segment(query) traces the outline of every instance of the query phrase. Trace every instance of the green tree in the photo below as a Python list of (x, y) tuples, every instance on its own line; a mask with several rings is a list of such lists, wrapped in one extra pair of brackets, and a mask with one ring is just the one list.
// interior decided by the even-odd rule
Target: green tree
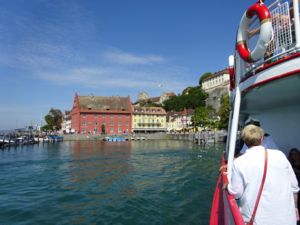
[(203, 106), (199, 106), (201, 107), (197, 107), (195, 111), (193, 116), (192, 117), (192, 121), (195, 127), (199, 126), (201, 127), (205, 127), (209, 126), (210, 122), (210, 117), (209, 119), (210, 114), (210, 110), (207, 108)]
[(63, 115), (61, 111), (62, 110), (51, 108), (47, 115), (44, 118), (47, 124), (41, 128), (43, 129), (41, 130), (47, 131), (51, 130), (53, 131), (60, 130), (63, 120)]
[(185, 89), (181, 95), (174, 96), (167, 100), (163, 102), (163, 106), (166, 111), (182, 111), (184, 108), (189, 109), (196, 109), (196, 108), (201, 106), (205, 106), (205, 101), (208, 95), (208, 94), (203, 91), (200, 86), (195, 86), (197, 87), (190, 87)]
[(203, 74), (202, 74), (199, 79), (199, 85), (201, 86), (204, 79), (205, 79), (212, 76), (213, 74), (211, 72), (207, 72)]
[(190, 87), (188, 91), (185, 95), (182, 95), (182, 99), (184, 108), (191, 109), (196, 109), (196, 108), (201, 106), (205, 106), (205, 101), (208, 96), (208, 94), (203, 91), (200, 86), (195, 86), (197, 87)]
[(173, 96), (171, 97), (167, 100), (163, 102), (163, 106), (166, 111), (182, 111), (184, 109), (184, 105), (181, 95), (177, 95), (179, 96)]
[(148, 101), (144, 101), (140, 102), (140, 106), (143, 107), (161, 107), (162, 105), (158, 103), (153, 102), (150, 100), (146, 100)]
[(229, 120), (230, 106), (229, 100), (229, 96), (227, 93), (226, 95), (222, 95), (221, 100), (221, 106), (218, 114), (220, 118), (219, 124), (219, 128), (222, 129), (227, 129)]

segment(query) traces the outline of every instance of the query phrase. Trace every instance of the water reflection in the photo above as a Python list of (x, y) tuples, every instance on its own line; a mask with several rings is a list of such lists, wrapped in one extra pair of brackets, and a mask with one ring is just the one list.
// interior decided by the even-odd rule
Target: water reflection
[(102, 142), (98, 141), (75, 141), (45, 145), (39, 145), (0, 152), (1, 161), (0, 166), (0, 196), (3, 200), (0, 204), (0, 219), (5, 224), (123, 224), (208, 224), (209, 209), (219, 165), (221, 148), (209, 147), (202, 148), (189, 142), (175, 141)]

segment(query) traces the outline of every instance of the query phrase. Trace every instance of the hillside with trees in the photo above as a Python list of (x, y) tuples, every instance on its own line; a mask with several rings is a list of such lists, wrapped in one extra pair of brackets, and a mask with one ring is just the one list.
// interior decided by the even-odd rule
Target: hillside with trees
[(164, 100), (163, 106), (166, 111), (176, 111), (178, 112), (183, 110), (184, 108), (189, 109), (195, 109), (198, 107), (204, 107), (205, 105), (205, 101), (208, 96), (201, 88), (200, 86), (195, 86), (197, 87), (189, 87), (185, 89), (182, 93), (176, 96), (174, 96), (169, 99), (165, 101)]
[(185, 109), (193, 109), (194, 113), (192, 117), (192, 120), (194, 127), (208, 127), (220, 129), (227, 129), (230, 107), (228, 94), (226, 95), (220, 96), (221, 100), (221, 106), (219, 111), (217, 112), (211, 107), (205, 105), (207, 97), (208, 99), (208, 95), (201, 87), (202, 81), (206, 78), (212, 76), (212, 73), (208, 72), (202, 75), (199, 79), (199, 86), (192, 87), (188, 87), (183, 90), (182, 93), (172, 97), (162, 103), (164, 108), (168, 113), (169, 111), (178, 112), (182, 111)]

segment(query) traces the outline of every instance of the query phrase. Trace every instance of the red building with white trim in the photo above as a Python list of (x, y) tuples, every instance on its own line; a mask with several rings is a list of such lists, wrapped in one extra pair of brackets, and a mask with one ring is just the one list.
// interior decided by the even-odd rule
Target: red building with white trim
[(130, 97), (117, 97), (89, 96), (78, 96), (76, 92), (74, 100), (71, 114), (72, 124), (72, 129), (74, 129), (76, 133), (84, 133), (100, 134), (104, 132), (104, 129), (106, 134), (122, 134), (131, 132), (132, 128), (132, 107)]

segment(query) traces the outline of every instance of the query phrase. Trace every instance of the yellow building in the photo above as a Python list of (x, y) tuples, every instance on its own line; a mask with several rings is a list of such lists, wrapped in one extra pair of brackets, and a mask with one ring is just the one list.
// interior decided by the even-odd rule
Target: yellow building
[(167, 131), (166, 112), (162, 107), (146, 107), (134, 106), (133, 108), (132, 123), (132, 131), (136, 133), (148, 133), (161, 132), (165, 132)]

